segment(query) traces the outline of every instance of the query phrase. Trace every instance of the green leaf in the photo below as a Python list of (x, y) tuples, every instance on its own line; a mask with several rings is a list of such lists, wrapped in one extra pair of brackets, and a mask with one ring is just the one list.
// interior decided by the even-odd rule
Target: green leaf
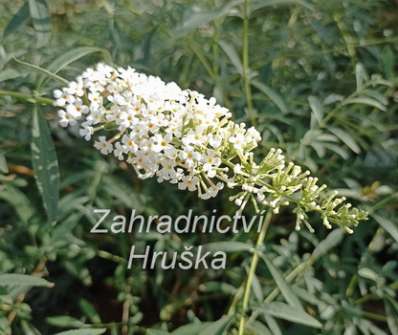
[(19, 29), (29, 18), (29, 6), (27, 0), (19, 9), (6, 26), (3, 32), (3, 37), (5, 37)]
[(360, 148), (350, 134), (349, 134), (340, 128), (332, 127), (328, 127), (329, 131), (331, 132), (337, 137), (345, 144), (354, 152), (358, 154), (359, 154), (361, 150)]
[[(361, 334), (370, 335), (370, 334), (375, 335), (390, 335), (388, 334), (371, 322), (365, 319), (359, 319), (358, 322), (358, 327), (361, 331)], [(391, 334), (394, 335), (396, 334)]]
[(374, 107), (382, 111), (386, 111), (386, 107), (378, 101), (374, 99), (369, 97), (361, 96), (362, 97), (350, 98), (348, 99), (343, 102), (343, 105), (354, 104), (362, 104)]
[(36, 106), (33, 113), (32, 134), (32, 141), (31, 145), (33, 169), (35, 173), (36, 182), (39, 190), (42, 197), (44, 206), (46, 210), (49, 221), (53, 221), (56, 220), (58, 208), (59, 192), (59, 176), (58, 163), (55, 149), (47, 122), (39, 111)]
[[(24, 335), (41, 335), (41, 334), (35, 327), (25, 320), (21, 320), (21, 327)], [(0, 330), (1, 328), (1, 323), (0, 325)]]
[(17, 78), (21, 76), (21, 74), (17, 71), (13, 69), (5, 69), (5, 70), (0, 72), (0, 82), (8, 80)]
[(260, 90), (262, 92), (278, 107), (280, 111), (284, 114), (288, 113), (288, 109), (286, 104), (282, 97), (281, 97), (279, 93), (278, 93), (270, 87), (256, 80), (252, 80), (251, 82), (253, 86)]
[(269, 304), (267, 304), (263, 307), (260, 307), (258, 310), (266, 314), (292, 322), (301, 324), (317, 328), (321, 328), (322, 324), (317, 320), (299, 308), (293, 307), (288, 305), (284, 303), (277, 302), (273, 302)]
[(229, 252), (248, 251), (252, 251), (253, 249), (252, 245), (251, 245), (247, 243), (234, 241), (226, 241), (222, 242), (215, 242), (204, 245), (204, 248), (209, 251), (220, 251)]
[(395, 313), (395, 312), (388, 301), (385, 301), (385, 307), (387, 318), (387, 324), (391, 332), (391, 334), (398, 334), (398, 313)]
[(305, 7), (310, 10), (315, 10), (314, 6), (308, 2), (303, 0), (254, 0), (251, 7), (252, 11), (260, 9), (266, 7), (279, 5), (283, 5), (288, 4), (286, 5), (292, 4), (303, 5), (301, 6)]
[(367, 81), (369, 81), (369, 78), (367, 73), (364, 67), (361, 63), (357, 63), (355, 68), (356, 86), (358, 91), (362, 90)]
[(166, 331), (162, 330), (153, 329), (149, 329), (146, 331), (146, 335), (170, 335), (170, 333)]
[(325, 144), (321, 142), (313, 142), (309, 144), (315, 151), (320, 158), (323, 158), (326, 152), (325, 148), (326, 148)]
[(106, 332), (106, 329), (104, 328), (96, 328), (98, 329), (90, 328), (83, 328), (85, 329), (81, 329), (71, 330), (65, 331), (54, 334), (55, 335), (98, 335), (102, 334)]
[(263, 289), (259, 280), (256, 275), (253, 275), (252, 290), (254, 295), (259, 302), (261, 302), (264, 300)]
[(52, 287), (55, 285), (54, 284), (42, 278), (34, 276), (21, 274), (0, 274), (0, 286), (16, 286), (39, 287)]
[(275, 282), (279, 288), (282, 294), (286, 300), (290, 305), (299, 309), (303, 310), (303, 307), (301, 303), (295, 294), (289, 286), (285, 280), (283, 276), (278, 269), (274, 266), (272, 262), (267, 256), (263, 254), (262, 257), (266, 264)]
[(397, 224), (394, 223), (388, 219), (384, 217), (380, 216), (376, 214), (372, 214), (372, 216), (378, 224), (394, 238), (397, 243), (398, 241), (398, 228)]
[(237, 290), (233, 285), (223, 282), (218, 282), (212, 281), (210, 282), (206, 282), (202, 284), (201, 284), (199, 288), (201, 292), (210, 293), (221, 293), (227, 295), (232, 295), (236, 294)]
[(386, 76), (390, 80), (394, 78), (395, 74), (395, 69), (396, 63), (395, 54), (391, 46), (385, 46), (383, 50), (381, 55), (383, 63), (384, 72)]
[(323, 107), (320, 101), (317, 97), (313, 96), (309, 96), (308, 99), (309, 104), (312, 111), (312, 116), (313, 114), (314, 118), (318, 123), (318, 124), (322, 121), (324, 113)]
[(344, 236), (344, 231), (341, 229), (336, 229), (329, 233), (328, 236), (317, 245), (312, 254), (311, 257), (315, 260), (322, 256), (326, 254), (333, 248), (337, 246), (342, 240)]
[(149, 329), (146, 331), (146, 335), (170, 335), (170, 333), (166, 331), (162, 330), (153, 329)]
[(216, 75), (215, 75), (213, 70), (205, 54), (199, 44), (195, 43), (194, 41), (190, 41), (190, 43), (189, 44), (191, 49), (197, 57), (207, 71), (211, 78), (216, 79)]
[(331, 143), (324, 143), (323, 146), (328, 149), (334, 152), (342, 157), (342, 158), (347, 159), (349, 158), (349, 152), (344, 147)]
[(100, 317), (97, 312), (95, 308), (90, 302), (83, 298), (81, 300), (80, 298), (79, 304), (80, 308), (85, 315), (89, 318), (90, 322), (97, 324), (101, 323), (101, 321)]
[(363, 267), (358, 270), (359, 277), (360, 275), (363, 279), (364, 278), (377, 282), (379, 281), (379, 277), (377, 273), (373, 270), (369, 268), (365, 267)]
[(3, 186), (0, 192), (0, 198), (12, 205), (20, 218), (25, 224), (28, 223), (29, 219), (35, 214), (34, 208), (26, 195), (18, 189), (8, 184)]
[(54, 74), (47, 70), (37, 65), (32, 64), (27, 62), (25, 62), (16, 58), (14, 58), (14, 61), (21, 65), (22, 65), (34, 71), (42, 74), (60, 82), (65, 85), (69, 84), (68, 80), (67, 80), (63, 78), (58, 75)]
[(333, 142), (337, 143), (339, 142), (336, 136), (329, 134), (321, 132), (315, 131), (314, 134), (315, 135), (314, 139), (321, 142)]
[(243, 2), (243, 0), (232, 0), (234, 1), (229, 1), (223, 6), (217, 9), (213, 9), (208, 11), (204, 11), (193, 13), (193, 15), (183, 22), (183, 24), (177, 28), (175, 32), (175, 36), (180, 37), (184, 36), (189, 33), (204, 25), (208, 24), (218, 18), (227, 15), (233, 7)]
[(234, 47), (229, 43), (223, 40), (222, 39), (219, 43), (220, 46), (228, 57), (238, 73), (242, 75), (243, 71), (242, 63), (238, 54)]
[(0, 172), (7, 173), (8, 173), (8, 167), (7, 162), (5, 156), (5, 154), (4, 153), (0, 151)]
[(364, 95), (374, 99), (384, 106), (387, 106), (388, 104), (388, 100), (387, 96), (383, 94), (376, 90), (372, 89), (368, 89), (363, 91)]
[[(105, 59), (108, 63), (112, 63), (112, 58), (110, 54), (106, 49), (94, 47), (79, 47), (68, 51), (57, 58), (47, 67), (47, 71), (51, 72), (52, 74), (56, 74), (65, 68), (72, 63), (80, 59), (81, 58), (93, 53), (102, 53)], [(40, 87), (45, 80), (44, 76), (39, 79), (39, 85)]]
[(102, 53), (107, 62), (112, 62), (112, 58), (110, 54), (106, 49), (95, 47), (78, 47), (67, 52), (63, 54), (52, 62), (48, 67), (48, 70), (53, 73), (56, 74), (63, 69), (72, 63), (80, 59), (81, 58), (93, 53)]
[(47, 40), (49, 36), (50, 28), (50, 20), (48, 6), (46, 0), (28, 0), (30, 16), (31, 16), (34, 28), (39, 35), (39, 39)]
[(267, 324), (267, 325), (271, 331), (273, 335), (282, 335), (282, 332), (276, 320), (271, 316), (264, 313), (264, 318)]
[[(108, 194), (113, 196), (126, 206), (136, 209), (139, 211), (144, 209), (145, 206), (143, 202), (144, 199), (138, 194), (133, 191), (131, 187), (114, 176), (106, 174), (106, 170), (102, 170), (98, 169), (96, 178), (99, 177), (98, 181), (104, 186)], [(96, 168), (100, 166), (99, 164), (96, 164)]]
[(48, 324), (56, 327), (67, 328), (73, 327), (76, 328), (81, 328), (86, 326), (86, 324), (78, 319), (71, 317), (67, 315), (61, 315), (57, 316), (47, 317), (46, 320)]
[(250, 322), (252, 323), (247, 324), (247, 329), (249, 329), (255, 335), (272, 335), (271, 331), (263, 324), (261, 322), (257, 321)]
[(234, 316), (224, 316), (218, 320), (214, 322), (209, 322), (208, 325), (203, 328), (198, 334), (199, 335), (221, 335), (225, 334), (230, 323), (233, 317)]
[(210, 323), (205, 322), (207, 323), (198, 323), (190, 324), (182, 326), (175, 330), (170, 334), (174, 335), (195, 335), (199, 334), (200, 331)]

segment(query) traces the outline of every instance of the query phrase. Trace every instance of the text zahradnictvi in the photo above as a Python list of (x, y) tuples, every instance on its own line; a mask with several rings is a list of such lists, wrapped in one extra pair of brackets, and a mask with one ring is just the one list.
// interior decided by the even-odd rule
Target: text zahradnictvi
[(247, 233), (254, 229), (260, 233), (264, 217), (265, 212), (263, 211), (253, 216), (249, 219), (236, 213), (232, 216), (228, 215), (216, 215), (218, 210), (213, 210), (211, 215), (194, 215), (191, 209), (186, 214), (175, 217), (166, 214), (160, 215), (152, 215), (145, 217), (143, 215), (137, 214), (135, 209), (131, 210), (130, 215), (125, 215), (115, 214), (109, 209), (94, 209), (93, 212), (96, 216), (96, 221), (90, 232), (98, 234), (108, 234), (143, 233), (156, 232), (160, 234), (165, 234), (174, 233), (178, 234), (191, 233), (212, 233), (216, 232), (224, 234), (231, 233), (236, 234), (242, 232)]
[[(115, 214), (109, 209), (94, 209), (93, 212), (96, 216), (96, 220), (90, 232), (97, 234), (104, 234), (108, 233), (115, 234), (156, 232), (160, 234), (167, 234), (174, 233), (178, 234), (199, 233), (211, 233), (215, 232), (223, 234), (245, 232), (255, 229), (259, 232), (263, 223), (264, 211), (258, 214), (253, 216), (249, 219), (243, 216), (236, 214), (234, 216), (222, 215), (217, 216), (217, 210), (213, 210), (211, 215), (193, 215), (191, 208), (186, 214), (175, 217), (168, 215), (153, 215), (146, 217), (136, 213), (135, 209), (131, 210), (130, 215), (125, 215)], [(170, 252), (153, 250), (148, 245), (138, 251), (135, 245), (132, 245), (127, 266), (130, 270), (133, 266), (134, 260), (140, 260), (141, 268), (148, 269), (160, 268), (165, 270), (174, 269), (179, 269), (183, 270), (203, 268), (204, 269), (225, 269), (226, 265), (226, 252), (219, 250), (209, 250), (204, 246), (192, 247), (194, 246), (184, 246), (183, 250)]]

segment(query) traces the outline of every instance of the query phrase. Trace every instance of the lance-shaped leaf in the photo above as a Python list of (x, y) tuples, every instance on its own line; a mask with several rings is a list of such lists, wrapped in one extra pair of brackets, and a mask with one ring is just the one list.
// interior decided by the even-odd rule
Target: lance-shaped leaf
[[(77, 48), (70, 50), (66, 52), (61, 55), (48, 65), (47, 71), (55, 75), (64, 69), (69, 65), (74, 62), (88, 55), (95, 53), (102, 53), (104, 60), (108, 63), (112, 63), (112, 58), (110, 54), (106, 49), (95, 47), (77, 47)], [(43, 74), (38, 82), (38, 87), (42, 86), (48, 77), (47, 75)]]
[(30, 15), (32, 19), (33, 26), (37, 33), (38, 34), (39, 42), (45, 42), (48, 40), (50, 31), (50, 20), (48, 6), (46, 0), (28, 0), (29, 8)]
[(33, 113), (32, 136), (32, 141), (31, 145), (32, 155), (32, 162), (38, 188), (42, 197), (44, 206), (46, 210), (49, 221), (56, 221), (59, 196), (59, 174), (58, 163), (55, 149), (47, 122), (39, 111), (36, 106)]
[(288, 285), (283, 276), (278, 269), (274, 266), (272, 262), (266, 255), (262, 255), (262, 257), (266, 264), (270, 272), (282, 294), (288, 303), (295, 308), (303, 310), (303, 307), (299, 300), (289, 285)]
[(55, 285), (54, 284), (42, 278), (35, 276), (20, 274), (0, 274), (0, 286), (23, 286), (32, 287), (36, 286), (47, 287), (52, 287)]
[(290, 306), (284, 303), (276, 302), (272, 302), (274, 303), (267, 304), (259, 308), (258, 310), (267, 315), (274, 316), (274, 317), (301, 324), (306, 325), (312, 327), (320, 328), (322, 326), (320, 322), (313, 317), (308, 314), (301, 309)]
[(3, 37), (5, 37), (14, 32), (24, 24), (29, 18), (29, 7), (28, 2), (25, 2), (11, 19), (4, 29), (3, 33)]
[(228, 327), (230, 324), (233, 317), (231, 316), (224, 316), (218, 320), (214, 322), (208, 323), (208, 325), (201, 330), (198, 334), (199, 335), (222, 335), (226, 332)]

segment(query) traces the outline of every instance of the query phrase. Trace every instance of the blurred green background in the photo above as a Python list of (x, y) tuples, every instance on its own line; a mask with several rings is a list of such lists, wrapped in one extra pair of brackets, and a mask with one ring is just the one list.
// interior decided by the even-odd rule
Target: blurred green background
[[(127, 214), (133, 207), (143, 214), (184, 214), (190, 208), (201, 215), (215, 208), (221, 213), (234, 213), (226, 192), (209, 202), (199, 201), (194, 194), (178, 191), (174, 186), (139, 180), (127, 166), (113, 159), (105, 159), (90, 145), (57, 125), (55, 107), (34, 105), (25, 96), (50, 96), (58, 83), (20, 64), (15, 58), (38, 65), (52, 72), (62, 67), (58, 75), (71, 80), (87, 67), (101, 61), (134, 68), (214, 97), (233, 112), (234, 119), (256, 125), (263, 137), (261, 153), (272, 147), (282, 148), (289, 159), (309, 168), (320, 180), (339, 190), (357, 205), (368, 210), (371, 216), (349, 236), (326, 230), (315, 220), (316, 233), (294, 231), (295, 217), (287, 211), (277, 216), (267, 237), (265, 252), (276, 268), (272, 272), (263, 262), (259, 264), (250, 306), (266, 306), (272, 301), (284, 301), (289, 294), (299, 298), (306, 312), (322, 322), (322, 329), (307, 327), (303, 321), (293, 322), (283, 313), (278, 316), (261, 313), (249, 325), (246, 334), (345, 334), (398, 334), (398, 260), (398, 201), (398, 2), (391, 0), (278, 0), (190, 1), (158, 0), (134, 1), (46, 0), (0, 1), (0, 224), (0, 273), (31, 274), (44, 277), (56, 285), (51, 288), (36, 287), (44, 283), (2, 284), (0, 274), (0, 334), (53, 334), (69, 329), (81, 329), (74, 334), (166, 334), (185, 325), (174, 334), (236, 334), (236, 319), (214, 323), (230, 310), (233, 316), (240, 310), (229, 307), (242, 296), (239, 289), (245, 280), (251, 254), (247, 252), (229, 252), (227, 271), (175, 271), (126, 269), (126, 262), (132, 243), (142, 248), (146, 243), (158, 250), (182, 250), (184, 245), (197, 245), (220, 241), (252, 241), (255, 233), (226, 236), (214, 234), (176, 235), (139, 234), (121, 235), (92, 235), (89, 231), (94, 221), (92, 208), (110, 208), (116, 213)], [(42, 195), (37, 188), (31, 142), (41, 145), (47, 162), (58, 159), (59, 180), (49, 184)], [(48, 220), (43, 204), (56, 200), (60, 189), (56, 222)], [(32, 123), (40, 115), (41, 143), (32, 141)], [(4, 91), (20, 92), (12, 97)]]

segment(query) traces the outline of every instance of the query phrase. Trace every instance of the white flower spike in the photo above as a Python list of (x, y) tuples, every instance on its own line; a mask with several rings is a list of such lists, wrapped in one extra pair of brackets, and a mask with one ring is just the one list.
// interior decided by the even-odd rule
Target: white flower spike
[(303, 223), (311, 231), (307, 218), (309, 212), (319, 213), (325, 227), (330, 228), (332, 224), (340, 225), (348, 232), (362, 220), (366, 219), (366, 212), (353, 208), (333, 192), (325, 192), (326, 186), (317, 186), (317, 179), (309, 176), (309, 172), (292, 163), (287, 164), (281, 149), (271, 149), (260, 163), (255, 162), (252, 151), (262, 139), (259, 133), (254, 127), (247, 129), (244, 123), (236, 124), (231, 119), (231, 113), (225, 108), (217, 104), (214, 98), (208, 99), (196, 91), (184, 90), (174, 83), (165, 83), (158, 77), (145, 75), (132, 68), (115, 68), (99, 63), (95, 68), (90, 68), (65, 88), (54, 91), (55, 104), (59, 109), (60, 125), (64, 127), (78, 125), (80, 135), (86, 140), (94, 139), (94, 147), (105, 155), (113, 154), (117, 158), (131, 164), (140, 178), (157, 177), (158, 182), (169, 181), (182, 190), (196, 191), (202, 199), (214, 198), (224, 186), (238, 190), (237, 195), (231, 198), (239, 207), (241, 212), (248, 203), (253, 203), (257, 211), (262, 207), (268, 207), (277, 213), (281, 206), (292, 206), (296, 216), (296, 229), (300, 229)]

